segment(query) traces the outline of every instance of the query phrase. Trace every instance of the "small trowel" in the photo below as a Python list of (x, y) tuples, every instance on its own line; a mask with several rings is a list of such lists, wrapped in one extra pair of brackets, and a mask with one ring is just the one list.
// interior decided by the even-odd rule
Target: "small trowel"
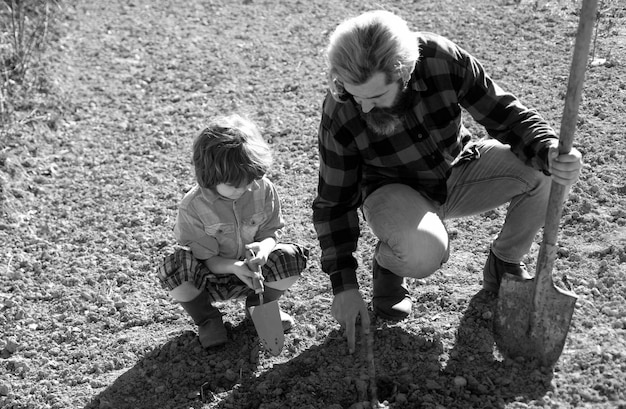
[(275, 356), (279, 355), (284, 345), (284, 335), (278, 302), (277, 300), (264, 303), (263, 295), (264, 291), (263, 277), (261, 273), (261, 267), (249, 261), (255, 257), (253, 250), (247, 250), (247, 265), (255, 274), (253, 278), (253, 285), (256, 295), (258, 293), (260, 305), (250, 307), (249, 312), (258, 335), (265, 349)]

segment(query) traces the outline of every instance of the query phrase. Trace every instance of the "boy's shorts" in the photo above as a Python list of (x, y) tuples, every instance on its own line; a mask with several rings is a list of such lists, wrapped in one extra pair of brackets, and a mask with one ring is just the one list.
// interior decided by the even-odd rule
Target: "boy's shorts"
[[(164, 289), (172, 290), (185, 282), (192, 282), (196, 288), (207, 290), (211, 301), (222, 301), (247, 297), (248, 295), (255, 294), (253, 290), (243, 283), (236, 275), (226, 274), (216, 274), (211, 272), (202, 261), (196, 259), (188, 249), (180, 248), (173, 253), (163, 258), (162, 262), (157, 269), (157, 275)], [(296, 244), (279, 243), (270, 254), (267, 262), (261, 269), (265, 281), (270, 282), (300, 275), (306, 266), (309, 250)]]

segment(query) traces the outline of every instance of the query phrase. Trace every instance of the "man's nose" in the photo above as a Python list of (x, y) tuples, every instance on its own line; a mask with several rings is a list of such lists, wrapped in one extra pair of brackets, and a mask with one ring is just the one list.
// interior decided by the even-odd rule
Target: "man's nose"
[(363, 113), (367, 113), (371, 111), (375, 106), (375, 105), (373, 102), (369, 101), (362, 101), (361, 104), (361, 108), (363, 112)]
[(374, 107), (374, 104), (370, 102), (364, 102), (361, 104), (361, 108), (363, 112), (363, 113), (367, 113), (371, 111)]

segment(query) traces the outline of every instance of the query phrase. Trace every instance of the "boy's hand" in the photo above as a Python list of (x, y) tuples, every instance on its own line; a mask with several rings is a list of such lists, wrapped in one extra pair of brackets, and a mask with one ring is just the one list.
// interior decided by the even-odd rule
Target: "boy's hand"
[(256, 272), (253, 272), (246, 261), (237, 261), (234, 266), (234, 270), (233, 273), (245, 284), (250, 288), (254, 290), (253, 278), (256, 274)]
[[(258, 260), (252, 248), (248, 247), (246, 251), (246, 262), (249, 268), (254, 274), (252, 280), (253, 284), (253, 288), (257, 294), (264, 292), (264, 286), (263, 284), (264, 278), (261, 272), (261, 266), (257, 260)], [(263, 302), (261, 297), (261, 304)]]
[(258, 268), (266, 264), (269, 256), (269, 251), (262, 246), (261, 243), (255, 242), (249, 244), (245, 246), (248, 251), (246, 252), (247, 256), (246, 258), (251, 270), (256, 271), (258, 270)]

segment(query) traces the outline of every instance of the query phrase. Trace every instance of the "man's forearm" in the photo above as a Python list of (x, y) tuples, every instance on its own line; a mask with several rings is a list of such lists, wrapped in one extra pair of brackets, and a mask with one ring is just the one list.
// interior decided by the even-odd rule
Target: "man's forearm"
[(333, 294), (335, 295), (341, 292), (351, 289), (359, 289), (358, 280), (357, 281), (356, 271), (353, 269), (343, 269), (330, 274), (330, 277)]

